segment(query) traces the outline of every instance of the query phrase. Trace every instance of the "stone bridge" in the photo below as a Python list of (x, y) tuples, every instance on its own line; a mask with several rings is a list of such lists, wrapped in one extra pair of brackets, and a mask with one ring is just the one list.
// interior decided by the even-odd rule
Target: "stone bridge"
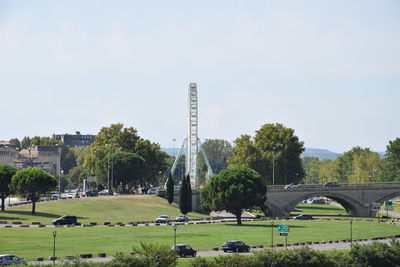
[(289, 217), (290, 213), (295, 207), (299, 203), (304, 200), (313, 197), (327, 197), (337, 202), (343, 206), (350, 215), (362, 217), (375, 217), (376, 212), (371, 210), (371, 203), (379, 203), (383, 204), (386, 201), (394, 198), (400, 196), (400, 183), (372, 183), (368, 184), (343, 184), (339, 187), (325, 187), (321, 185), (302, 185), (298, 188), (286, 189), (282, 186), (270, 186), (268, 187), (266, 204), (270, 217)]

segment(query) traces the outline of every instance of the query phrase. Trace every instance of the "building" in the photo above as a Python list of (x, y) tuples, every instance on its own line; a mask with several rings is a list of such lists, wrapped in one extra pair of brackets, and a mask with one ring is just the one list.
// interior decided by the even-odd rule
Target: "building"
[(54, 134), (50, 137), (53, 139), (58, 140), (65, 142), (63, 143), (71, 147), (86, 147), (91, 145), (95, 140), (95, 135), (91, 135), (89, 134), (83, 135), (78, 131), (77, 130), (75, 134)]
[(62, 148), (58, 146), (39, 146), (28, 149), (18, 150), (15, 146), (7, 144), (0, 144), (0, 163), (7, 164), (12, 166), (19, 170), (24, 168), (33, 167), (40, 168), (44, 170), (50, 174), (57, 176), (61, 173), (61, 167), (60, 165)]

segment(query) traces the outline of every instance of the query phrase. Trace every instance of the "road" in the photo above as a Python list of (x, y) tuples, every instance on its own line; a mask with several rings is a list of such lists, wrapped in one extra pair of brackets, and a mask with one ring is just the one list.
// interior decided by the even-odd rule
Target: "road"
[[(323, 250), (321, 251), (337, 249), (338, 250), (350, 249), (351, 245), (350, 243), (345, 243), (339, 242), (341, 243), (324, 244), (320, 244), (308, 245), (309, 248), (316, 250)], [(235, 254), (231, 252), (224, 253), (226, 252), (220, 251), (198, 251), (197, 256), (202, 257), (208, 257), (223, 256)], [(114, 257), (105, 257), (103, 258), (80, 259), (81, 261), (100, 262), (104, 262), (111, 261)], [(256, 251), (260, 251), (266, 248), (254, 248), (249, 252), (242, 252), (238, 254), (243, 255), (252, 255)], [(52, 261), (48, 260), (45, 260), (40, 262), (36, 261), (29, 261), (28, 264), (35, 264), (39, 263), (44, 264), (52, 264)], [(367, 240), (369, 241), (353, 242), (353, 244), (369, 244), (375, 241)], [(377, 242), (388, 243), (390, 242), (390, 239), (386, 239), (382, 240), (377, 240)], [(287, 249), (292, 249), (301, 247), (303, 246), (288, 246)], [(69, 260), (56, 260), (56, 263), (61, 263)], [(279, 248), (274, 248), (278, 250), (286, 249), (283, 247)], [(400, 238), (395, 239), (400, 241)], [(271, 249), (270, 247), (266, 249)]]

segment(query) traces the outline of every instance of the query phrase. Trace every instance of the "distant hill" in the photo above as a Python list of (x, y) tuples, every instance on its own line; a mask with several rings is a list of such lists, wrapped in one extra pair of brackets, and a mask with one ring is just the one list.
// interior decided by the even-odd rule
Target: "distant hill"
[[(338, 157), (342, 155), (341, 153), (336, 153), (325, 149), (311, 148), (306, 148), (304, 152), (301, 154), (301, 158), (308, 157), (315, 157), (321, 160), (328, 159), (334, 160)], [(174, 152), (173, 148), (161, 148), (161, 150), (167, 153), (171, 156), (174, 156)], [(378, 152), (378, 153), (382, 159), (385, 155), (385, 152)], [(176, 148), (175, 149), (175, 155), (177, 155), (180, 149)]]
[(329, 150), (324, 149), (310, 148), (306, 148), (304, 152), (303, 152), (301, 156), (302, 158), (307, 157), (315, 157), (321, 160), (328, 159), (334, 160), (338, 157), (342, 155), (342, 154), (329, 151)]

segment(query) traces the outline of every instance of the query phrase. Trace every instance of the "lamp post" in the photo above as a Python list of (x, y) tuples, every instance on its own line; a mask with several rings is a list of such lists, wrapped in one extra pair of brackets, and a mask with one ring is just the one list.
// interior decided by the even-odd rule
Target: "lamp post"
[(56, 239), (57, 231), (53, 231), (53, 242), (54, 240), (53, 245), (53, 254), (52, 261), (53, 259), (53, 264), (55, 264), (55, 258), (56, 260), (55, 255), (55, 247)]
[(176, 246), (176, 233), (177, 227), (174, 223), (173, 227), (174, 233), (174, 249)]
[(274, 228), (274, 222), (271, 222), (271, 247), (274, 247), (273, 230)]
[(351, 242), (350, 247), (352, 248), (353, 247), (353, 243), (352, 230), (352, 226), (353, 220), (350, 220), (350, 244)]
[(175, 143), (176, 139), (174, 139), (176, 138), (172, 139), (173, 143), (173, 157), (175, 158), (176, 157), (175, 152)]
[(273, 156), (272, 171), (272, 185), (274, 186), (275, 181), (274, 174), (274, 166), (275, 152), (275, 147), (273, 147)]

